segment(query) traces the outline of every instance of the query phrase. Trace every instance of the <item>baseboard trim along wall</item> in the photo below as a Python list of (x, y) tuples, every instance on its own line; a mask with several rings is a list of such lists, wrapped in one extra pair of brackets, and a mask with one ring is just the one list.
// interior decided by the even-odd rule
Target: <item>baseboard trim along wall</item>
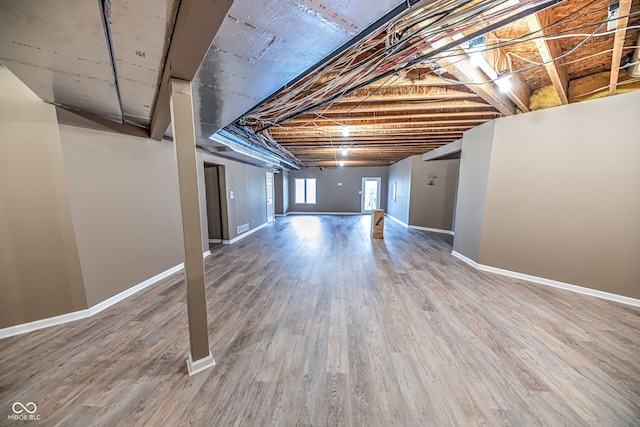
[[(35, 321), (0, 329), (0, 339), (23, 334), (41, 329), (91, 317), (99, 313), (134, 294), (178, 272), (184, 268), (184, 263), (181, 263), (138, 284), (95, 305), (90, 308)], [(212, 253), (209, 251), (203, 252), (203, 258), (208, 257)]]
[(386, 216), (390, 219), (406, 228), (407, 228), (424, 231), (440, 233), (445, 234), (454, 235), (454, 231), (441, 229), (432, 228), (412, 225), (410, 225), (392, 216), (393, 215), (386, 214)]
[(408, 229), (409, 225), (391, 215), (388, 214), (388, 212), (385, 216)]
[(620, 303), (636, 307), (640, 307), (640, 299), (633, 298), (575, 285), (541, 277), (526, 274), (480, 264), (469, 258), (453, 250), (452, 255), (473, 267), (483, 271), (506, 276), (548, 286), (566, 290), (573, 292), (591, 296)]
[(424, 231), (439, 233), (443, 234), (454, 235), (454, 231), (450, 230), (439, 229), (426, 227), (410, 225), (409, 224), (408, 228), (413, 229)]
[(340, 216), (347, 215), (364, 215), (360, 212), (298, 212), (295, 211), (287, 213), (290, 215), (342, 215)]
[(269, 223), (265, 223), (253, 229), (251, 229), (239, 235), (233, 239), (229, 240), (222, 240), (223, 245), (224, 244), (232, 244), (246, 237), (263, 228), (269, 225)]

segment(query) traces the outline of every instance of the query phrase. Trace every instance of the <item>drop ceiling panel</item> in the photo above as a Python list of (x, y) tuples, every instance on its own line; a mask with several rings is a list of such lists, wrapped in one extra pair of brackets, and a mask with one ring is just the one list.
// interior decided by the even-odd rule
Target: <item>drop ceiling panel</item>
[(194, 88), (197, 98), (194, 102), (194, 110), (200, 122), (204, 138), (232, 122), (254, 106), (345, 43), (361, 31), (401, 3), (397, 0), (382, 0), (373, 2), (362, 0), (341, 1), (337, 0), (236, 0), (230, 10), (196, 75)]
[(40, 97), (47, 102), (68, 106), (118, 121), (122, 120), (122, 115), (99, 2), (78, 0), (41, 1), (35, 0), (3, 0), (0, 4), (0, 61), (15, 74)]
[(146, 127), (150, 125), (152, 109), (162, 72), (179, 2), (178, 0), (138, 0), (134, 1), (122, 0), (112, 0), (110, 22), (114, 51), (125, 120), (134, 124)]

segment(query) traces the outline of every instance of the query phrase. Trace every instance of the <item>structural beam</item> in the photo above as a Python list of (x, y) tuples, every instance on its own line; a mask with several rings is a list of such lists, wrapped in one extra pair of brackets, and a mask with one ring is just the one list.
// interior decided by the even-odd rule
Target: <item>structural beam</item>
[[(506, 116), (515, 114), (515, 104), (506, 96), (500, 92), (494, 84), (490, 83), (480, 83), (487, 81), (487, 76), (479, 68), (472, 65), (468, 56), (460, 47), (450, 52), (454, 57), (447, 56), (437, 61), (442, 68), (475, 93), (499, 111)], [(452, 38), (446, 38), (434, 44), (434, 48), (453, 42)]]
[[(511, 75), (511, 82), (512, 88), (506, 92), (506, 96), (513, 101), (516, 106), (523, 112), (529, 112), (530, 110), (529, 106), (531, 93), (531, 90), (528, 84), (518, 73)], [(499, 77), (498, 73), (488, 61), (486, 60), (484, 52), (478, 52), (479, 56), (475, 58), (477, 65), (490, 79), (495, 80)], [(499, 48), (494, 48), (489, 53), (495, 56), (499, 55)], [(468, 48), (460, 47), (470, 57), (472, 53), (472, 50)]]
[(617, 21), (613, 48), (611, 70), (609, 86), (609, 95), (615, 95), (617, 87), (621, 60), (626, 34), (626, 29), (631, 6), (631, 0), (620, 0), (619, 17)]
[(170, 99), (170, 112), (177, 163), (183, 229), (184, 251), (185, 280), (187, 285), (187, 304), (190, 344), (190, 353), (187, 362), (188, 372), (190, 376), (216, 364), (209, 349), (205, 288), (205, 277), (204, 268), (197, 170), (197, 161), (194, 118), (192, 103), (192, 95), (190, 82), (173, 78), (170, 81), (171, 94)]
[(187, 81), (191, 81), (195, 75), (227, 13), (234, 0), (182, 0), (179, 7), (159, 89), (156, 97), (151, 124), (149, 132), (152, 139), (161, 140), (170, 124), (170, 97), (171, 93), (170, 80), (173, 77)]
[(568, 85), (569, 79), (567, 70), (563, 59), (553, 60), (562, 56), (562, 51), (559, 40), (545, 40), (548, 30), (545, 28), (557, 21), (551, 9), (547, 9), (526, 18), (527, 22), (540, 54), (543, 63), (563, 105), (569, 103), (568, 90)]

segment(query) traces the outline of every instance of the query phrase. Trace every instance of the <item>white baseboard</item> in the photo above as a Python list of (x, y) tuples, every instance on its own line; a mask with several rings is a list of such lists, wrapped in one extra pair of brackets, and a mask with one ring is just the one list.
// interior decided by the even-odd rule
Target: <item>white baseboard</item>
[(229, 240), (223, 240), (222, 243), (225, 244), (232, 244), (265, 227), (269, 225), (271, 223), (265, 223), (253, 229), (251, 229), (239, 235), (233, 239)]
[(222, 243), (222, 239), (210, 239), (207, 241), (211, 244), (218, 244)]
[(289, 215), (289, 212), (288, 212), (284, 214), (275, 214), (276, 217), (284, 217)]
[(188, 375), (192, 376), (209, 368), (215, 366), (215, 361), (210, 352), (209, 355), (194, 362), (190, 353), (187, 361)]
[(287, 214), (292, 215), (337, 215), (341, 216), (358, 215), (362, 215), (362, 213), (360, 212), (290, 212)]
[(606, 292), (545, 278), (526, 274), (480, 264), (453, 250), (452, 255), (456, 257), (475, 268), (483, 271), (506, 276), (548, 286), (595, 297), (620, 303), (636, 307), (640, 307), (640, 299), (637, 299), (621, 295)]
[(454, 232), (450, 230), (439, 229), (426, 227), (410, 225), (409, 224), (408, 228), (413, 229), (424, 231), (439, 233), (451, 235), (454, 235)]
[(402, 221), (387, 213), (385, 216), (397, 223), (405, 227), (406, 228), (410, 227), (409, 226), (408, 224)]
[[(0, 339), (6, 338), (66, 323), (91, 317), (99, 313), (132, 295), (174, 274), (183, 269), (185, 264), (181, 263), (150, 278), (87, 309), (77, 311), (26, 323), (0, 329)], [(212, 253), (209, 251), (203, 252), (203, 258), (208, 257)]]

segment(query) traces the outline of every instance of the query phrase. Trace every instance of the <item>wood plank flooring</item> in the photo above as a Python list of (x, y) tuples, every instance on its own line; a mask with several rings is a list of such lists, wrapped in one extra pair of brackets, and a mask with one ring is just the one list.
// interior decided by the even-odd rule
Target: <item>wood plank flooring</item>
[(0, 340), (0, 425), (17, 425), (7, 418), (15, 401), (36, 403), (41, 425), (88, 426), (235, 426), (474, 426), (640, 426), (640, 309), (477, 271), (451, 256), (451, 236), (405, 229), (387, 220), (384, 241), (369, 238), (370, 217), (295, 216), (283, 218), (231, 246), (216, 246), (205, 263), (211, 349), (218, 366), (190, 378), (185, 374), (188, 343), (185, 291), (180, 273), (90, 319)]

